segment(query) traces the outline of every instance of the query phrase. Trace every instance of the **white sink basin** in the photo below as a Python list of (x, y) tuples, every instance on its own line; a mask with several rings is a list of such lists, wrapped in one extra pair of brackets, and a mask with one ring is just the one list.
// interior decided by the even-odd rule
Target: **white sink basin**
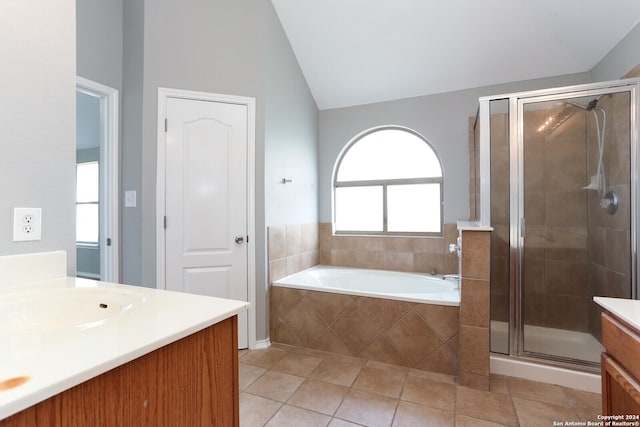
[(8, 335), (54, 331), (70, 328), (83, 329), (98, 326), (111, 319), (144, 302), (144, 297), (140, 294), (126, 290), (115, 288), (50, 288), (0, 294), (0, 335)]

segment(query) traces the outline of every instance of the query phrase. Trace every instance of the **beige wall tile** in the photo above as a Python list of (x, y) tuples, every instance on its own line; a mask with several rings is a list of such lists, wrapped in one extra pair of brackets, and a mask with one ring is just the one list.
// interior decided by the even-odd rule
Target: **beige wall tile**
[(487, 376), (489, 375), (489, 332), (488, 328), (483, 328), (461, 325), (459, 339), (459, 368), (461, 372), (465, 372)]
[(445, 257), (443, 254), (423, 253), (414, 253), (414, 269), (416, 272), (429, 273), (435, 272), (437, 274), (445, 274)]
[(287, 262), (285, 258), (277, 259), (269, 261), (269, 284), (270, 284), (286, 276), (287, 274)]
[(393, 252), (385, 251), (384, 258), (384, 269), (388, 270), (399, 271), (415, 271), (414, 252)]
[(463, 279), (461, 287), (460, 325), (484, 327), (489, 327), (489, 308), (490, 304), (489, 291), (489, 281), (483, 280)]
[(443, 254), (445, 252), (444, 239), (443, 237), (429, 237), (427, 238), (418, 238), (414, 239), (413, 249), (415, 253)]
[(459, 307), (430, 304), (416, 304), (413, 308), (415, 312), (419, 314), (426, 323), (428, 327), (434, 331), (441, 339), (443, 342), (455, 337), (459, 330)]
[(285, 227), (281, 226), (272, 226), (268, 228), (268, 259), (272, 260), (286, 257), (286, 236)]
[(301, 229), (301, 225), (297, 224), (291, 225), (286, 225), (286, 255), (289, 256), (296, 255), (302, 252), (302, 244)]
[(303, 267), (303, 258), (301, 254), (286, 256), (286, 263), (287, 275), (295, 274), (296, 273), (302, 271)]
[(366, 250), (357, 250), (355, 256), (356, 254), (356, 261), (354, 267), (360, 268), (379, 269), (384, 269), (384, 252), (381, 250), (372, 251)]
[(307, 295), (308, 300), (325, 322), (328, 325), (332, 324), (342, 313), (354, 304), (358, 299), (358, 297), (344, 294), (338, 294), (326, 292), (322, 292), (310, 291)]
[(404, 358), (398, 351), (387, 337), (383, 336), (380, 336), (359, 353), (359, 356), (368, 358), (369, 359), (386, 363), (403, 366), (411, 366), (411, 363)]
[(306, 224), (301, 224), (301, 251), (307, 252), (319, 249), (319, 228), (318, 223), (310, 223)]
[(415, 312), (411, 311), (404, 317), (390, 328), (385, 335), (404, 358), (414, 365), (425, 359), (430, 354), (434, 352), (443, 342), (434, 331), (429, 328), (424, 320)]
[[(458, 375), (458, 357), (456, 349), (457, 346), (446, 343), (429, 355), (426, 359), (415, 365), (416, 369), (450, 375)], [(451, 339), (452, 340), (457, 341), (457, 336)]]
[(462, 236), (462, 276), (468, 278), (475, 278), (489, 280), (490, 276), (490, 233), (477, 231), (463, 231)]

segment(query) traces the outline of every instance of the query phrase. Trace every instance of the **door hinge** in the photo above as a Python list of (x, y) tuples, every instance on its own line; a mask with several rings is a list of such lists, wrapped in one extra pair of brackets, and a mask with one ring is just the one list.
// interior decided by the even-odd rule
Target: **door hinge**
[(165, 230), (167, 227), (167, 219), (166, 214), (163, 218), (163, 224)]
[(165, 118), (164, 123), (164, 131), (167, 132), (168, 130), (168, 120), (169, 119)]

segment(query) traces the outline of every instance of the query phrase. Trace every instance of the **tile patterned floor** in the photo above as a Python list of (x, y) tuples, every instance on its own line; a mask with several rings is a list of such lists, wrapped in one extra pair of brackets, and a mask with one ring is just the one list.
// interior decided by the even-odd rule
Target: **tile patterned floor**
[(543, 383), (509, 377), (493, 376), (491, 380), (491, 392), (486, 392), (456, 385), (455, 377), (303, 348), (274, 344), (271, 348), (263, 350), (242, 350), (239, 355), (240, 391), (240, 425), (245, 427), (272, 426), (282, 427), (321, 426), (337, 427), (358, 426), (434, 426), (489, 427), (512, 426), (533, 427), (552, 426), (554, 421), (595, 421), (601, 410), (600, 395)]

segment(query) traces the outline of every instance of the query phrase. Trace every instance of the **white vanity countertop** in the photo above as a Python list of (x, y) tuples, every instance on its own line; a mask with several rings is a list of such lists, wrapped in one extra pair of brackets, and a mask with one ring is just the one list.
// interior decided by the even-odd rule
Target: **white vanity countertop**
[(640, 330), (640, 301), (636, 300), (604, 297), (594, 297), (593, 300), (602, 307), (607, 310), (638, 330)]
[(63, 391), (114, 368), (246, 310), (249, 304), (244, 302), (189, 294), (68, 277), (24, 283), (19, 286), (0, 288), (0, 303), (11, 293), (50, 288), (101, 288), (106, 292), (120, 292), (134, 296), (137, 302), (135, 306), (95, 326), (82, 328), (77, 327), (53, 328), (47, 332), (33, 332), (17, 333), (0, 329), (0, 385), (7, 379), (23, 376), (31, 377), (23, 385), (0, 392), (0, 420)]

